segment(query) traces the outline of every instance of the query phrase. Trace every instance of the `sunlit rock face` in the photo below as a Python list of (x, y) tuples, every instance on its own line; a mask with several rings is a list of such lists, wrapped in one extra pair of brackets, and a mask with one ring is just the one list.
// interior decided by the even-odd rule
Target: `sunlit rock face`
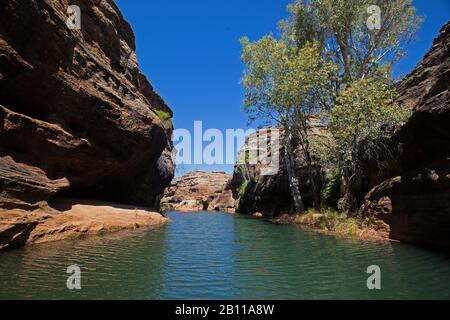
[(406, 77), (398, 86), (401, 102), (412, 103), (415, 107), (412, 117), (393, 139), (402, 151), (398, 159), (390, 164), (386, 170), (378, 174), (378, 180), (387, 179), (376, 186), (368, 193), (361, 211), (366, 214), (375, 216), (384, 222), (389, 229), (391, 238), (415, 243), (442, 246), (450, 248), (450, 95), (449, 91), (450, 75), (450, 22), (442, 28), (439, 36), (435, 40), (432, 48), (411, 74)]
[(195, 171), (173, 180), (173, 181), (166, 190), (161, 201), (161, 208), (167, 211), (194, 212), (199, 211), (204, 211), (208, 210), (213, 211), (220, 208), (219, 199), (215, 201), (215, 207), (210, 207), (210, 205), (222, 192), (230, 176), (222, 172), (207, 172)]
[[(160, 196), (173, 177), (171, 129), (166, 123), (172, 112), (138, 68), (133, 31), (112, 0), (80, 0), (70, 1), (70, 5), (78, 5), (81, 10), (81, 30), (70, 29), (67, 25), (69, 0), (9, 0), (0, 2), (0, 206), (6, 208), (28, 208), (61, 194), (154, 207), (158, 207)], [(156, 113), (165, 115), (165, 121), (160, 120)]]
[[(284, 146), (283, 145), (284, 135), (283, 131), (276, 128), (267, 128), (259, 130), (248, 138), (240, 153), (242, 153), (257, 149), (261, 146), (261, 138), (270, 135), (273, 130), (278, 130), (279, 140), (279, 149), (277, 152), (279, 167), (269, 174), (266, 166), (260, 162), (253, 164), (243, 161), (235, 167), (232, 177), (224, 190), (231, 190), (236, 203), (236, 208), (240, 213), (249, 214), (253, 214), (257, 213), (267, 217), (275, 217), (287, 214), (292, 213), (294, 209), (294, 202), (291, 192)], [(292, 169), (298, 179), (301, 193), (306, 206), (312, 206), (313, 200), (312, 187), (308, 171), (308, 168), (303, 147), (297, 141), (292, 141), (292, 145), (294, 149), (292, 164)], [(329, 139), (329, 133), (319, 118), (312, 117), (308, 120), (309, 126), (309, 133), (310, 138)], [(315, 184), (320, 190), (325, 183), (328, 170), (325, 165), (321, 164), (317, 159), (313, 159), (312, 169), (316, 178)], [(265, 152), (259, 149), (258, 153)], [(270, 158), (275, 154), (269, 154)]]

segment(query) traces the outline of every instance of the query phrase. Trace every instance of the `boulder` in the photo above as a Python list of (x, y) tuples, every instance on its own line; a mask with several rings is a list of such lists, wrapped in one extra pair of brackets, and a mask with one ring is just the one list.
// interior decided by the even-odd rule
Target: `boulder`
[(236, 200), (234, 199), (232, 190), (228, 189), (222, 192), (222, 193), (212, 200), (208, 207), (209, 212), (210, 211), (217, 211), (233, 213), (235, 212)]

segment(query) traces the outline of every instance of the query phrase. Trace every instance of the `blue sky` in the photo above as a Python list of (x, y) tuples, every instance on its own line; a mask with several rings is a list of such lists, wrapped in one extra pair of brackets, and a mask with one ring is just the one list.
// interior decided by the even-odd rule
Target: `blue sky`
[[(294, 0), (154, 0), (116, 0), (117, 4), (135, 32), (137, 45), (137, 53), (142, 71), (146, 74), (153, 85), (174, 111), (174, 127), (193, 130), (194, 121), (202, 120), (204, 129), (215, 128), (222, 130), (237, 128), (248, 129), (246, 114), (240, 113), (243, 93), (240, 83), (243, 68), (240, 59), (240, 48), (239, 39), (245, 35), (254, 41), (266, 34), (277, 33), (277, 22), (287, 16), (286, 6)], [(414, 3), (420, 15), (425, 16), (425, 20), (418, 34), (417, 41), (407, 48), (408, 55), (396, 67), (395, 74), (406, 74), (412, 70), (430, 48), (441, 27), (450, 19), (450, 0), (415, 0)], [(193, 165), (180, 168), (178, 174), (195, 169), (232, 172), (233, 165)]]

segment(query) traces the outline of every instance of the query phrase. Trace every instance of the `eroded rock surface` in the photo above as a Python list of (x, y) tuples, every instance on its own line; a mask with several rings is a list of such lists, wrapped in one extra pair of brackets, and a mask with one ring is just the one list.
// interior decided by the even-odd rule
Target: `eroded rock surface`
[(112, 0), (86, 0), (70, 1), (70, 5), (78, 5), (81, 9), (81, 30), (71, 30), (66, 25), (69, 2), (65, 0), (9, 0), (0, 2), (0, 206), (7, 208), (33, 206), (61, 193), (118, 202), (157, 207), (160, 196), (173, 177), (173, 164), (171, 158), (171, 129), (155, 114), (162, 111), (166, 117), (172, 117), (172, 112), (138, 68), (133, 32)]
[(229, 189), (225, 189), (209, 203), (208, 208), (209, 211), (217, 211), (224, 212), (235, 213), (236, 209), (236, 201), (234, 197), (233, 196), (233, 192)]
[(8, 210), (0, 209), (0, 250), (12, 249), (30, 244), (39, 244), (63, 240), (73, 240), (95, 235), (125, 230), (133, 230), (154, 227), (167, 223), (168, 219), (156, 212), (152, 212), (144, 208), (94, 201), (88, 201), (80, 199), (59, 199), (51, 201), (51, 206), (43, 206), (31, 212), (18, 209)]
[[(175, 173), (172, 160), (171, 123), (172, 112), (139, 69), (136, 55), (134, 34), (113, 0), (19, 0), (0, 1), (0, 245), (0, 249), (73, 237), (80, 234), (95, 234), (103, 230), (126, 228), (135, 223), (145, 225), (159, 224), (167, 220), (158, 214), (140, 211), (135, 218), (134, 211), (107, 209), (89, 205), (82, 210), (59, 210), (48, 206), (48, 202), (61, 197), (73, 197), (95, 199), (158, 209), (160, 197)], [(69, 5), (78, 5), (81, 10), (81, 30), (71, 30), (67, 25)]]
[[(264, 174), (268, 172), (266, 167), (260, 163), (254, 164), (238, 164), (235, 168), (233, 175), (226, 188), (232, 190), (238, 211), (245, 214), (250, 214), (259, 213), (266, 217), (277, 217), (282, 215), (291, 213), (294, 207), (294, 201), (291, 193), (287, 164), (285, 156), (285, 149), (282, 143), (284, 134), (280, 130), (280, 145), (278, 157), (279, 164), (279, 168), (270, 174)], [(308, 207), (313, 203), (312, 187), (308, 172), (304, 151), (301, 145), (293, 141), (292, 143), (295, 150), (293, 160), (293, 171), (298, 178), (303, 200)], [(328, 139), (329, 133), (318, 118), (311, 118), (309, 121), (309, 134), (312, 138), (323, 139)], [(267, 129), (262, 129), (251, 135), (241, 151), (241, 154), (261, 147), (261, 143), (258, 144), (259, 137), (270, 135), (271, 128)], [(314, 172), (316, 186), (320, 189), (325, 181), (327, 173), (327, 169), (317, 161), (313, 161), (312, 168)], [(269, 158), (275, 154), (268, 154)]]
[(161, 202), (161, 206), (164, 210), (171, 211), (178, 211), (191, 212), (211, 210), (212, 211), (220, 207), (220, 199), (214, 200), (221, 194), (230, 176), (222, 172), (208, 172), (194, 171), (175, 179), (166, 190), (163, 198)]
[(450, 247), (450, 94), (449, 90), (450, 78), (450, 22), (443, 27), (439, 36), (434, 42), (433, 47), (411, 74), (406, 77), (399, 85), (400, 101), (412, 103), (415, 107), (412, 117), (393, 139), (395, 143), (401, 146), (402, 151), (397, 161), (393, 162), (385, 172), (389, 172), (391, 176), (387, 180), (376, 186), (368, 193), (361, 211), (368, 215), (373, 215), (385, 222), (390, 231), (390, 237), (394, 239), (416, 243)]

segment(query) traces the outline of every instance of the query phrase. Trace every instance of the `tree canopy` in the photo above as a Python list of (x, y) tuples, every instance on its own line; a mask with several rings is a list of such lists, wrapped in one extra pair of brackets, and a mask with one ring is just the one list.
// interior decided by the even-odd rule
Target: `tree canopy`
[[(242, 38), (242, 59), (245, 67), (242, 82), (244, 89), (243, 109), (252, 120), (257, 119), (269, 124), (282, 126), (289, 138), (284, 142), (287, 152), (296, 152), (289, 147), (291, 139), (296, 139), (302, 145), (305, 158), (310, 170), (314, 151), (327, 149), (328, 154), (335, 154), (335, 165), (342, 169), (352, 170), (344, 175), (344, 186), (348, 186), (351, 174), (356, 172), (358, 148), (365, 143), (366, 157), (376, 157), (376, 151), (370, 147), (389, 135), (409, 117), (410, 111), (407, 107), (395, 105), (395, 92), (391, 75), (391, 65), (402, 57), (406, 44), (412, 40), (421, 22), (410, 0), (299, 0), (289, 6), (290, 17), (280, 23), (281, 35), (277, 38), (270, 34), (253, 43), (247, 38)], [(320, 148), (308, 136), (308, 119), (312, 116), (320, 116), (332, 133), (334, 141)], [(291, 187), (296, 188), (295, 180)], [(314, 181), (313, 173), (309, 178)]]

